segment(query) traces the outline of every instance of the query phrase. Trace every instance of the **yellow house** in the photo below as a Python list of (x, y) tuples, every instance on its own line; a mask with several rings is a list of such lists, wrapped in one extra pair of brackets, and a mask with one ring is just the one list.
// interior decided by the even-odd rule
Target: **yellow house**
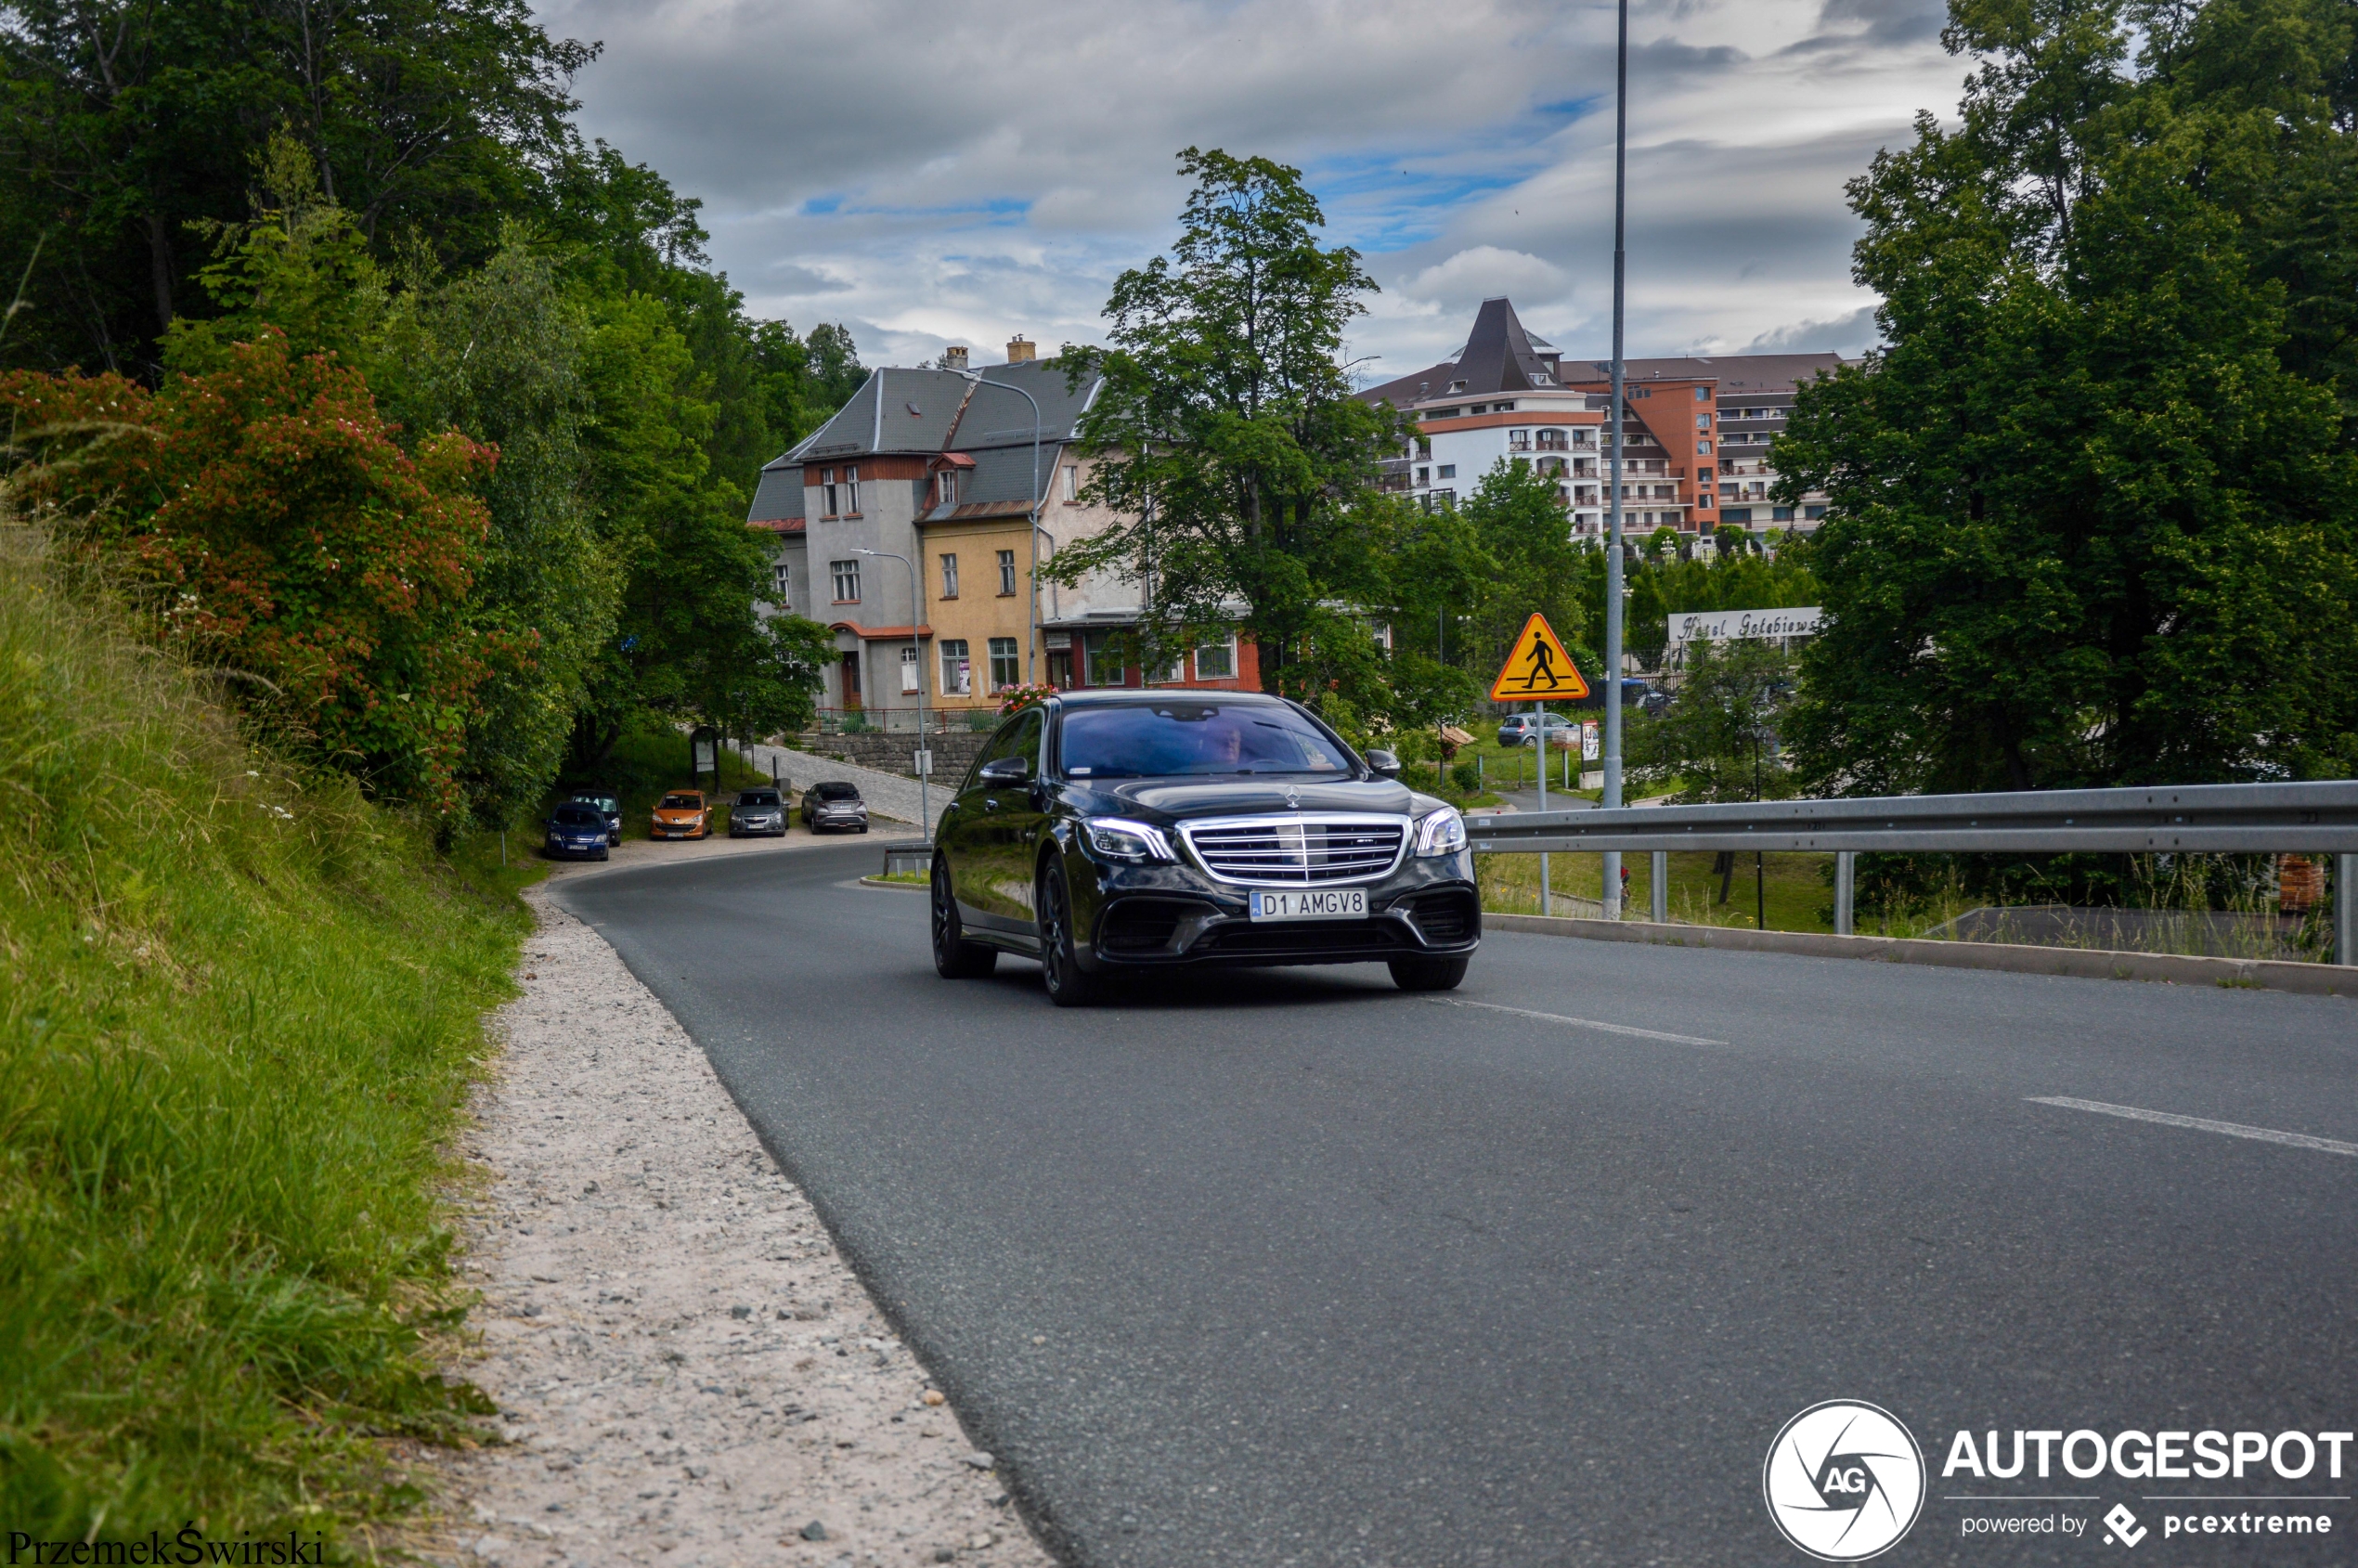
[(999, 690), (1024, 682), (1030, 609), (1029, 500), (974, 501), (939, 510), (921, 521), (928, 599), (926, 610), (938, 667), (935, 689), (941, 708), (995, 708)]

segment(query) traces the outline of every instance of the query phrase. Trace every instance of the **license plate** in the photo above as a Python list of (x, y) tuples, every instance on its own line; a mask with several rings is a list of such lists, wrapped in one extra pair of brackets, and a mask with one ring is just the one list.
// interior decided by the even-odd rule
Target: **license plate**
[(1363, 888), (1257, 891), (1250, 893), (1250, 920), (1257, 921), (1366, 918), (1367, 914), (1367, 891)]

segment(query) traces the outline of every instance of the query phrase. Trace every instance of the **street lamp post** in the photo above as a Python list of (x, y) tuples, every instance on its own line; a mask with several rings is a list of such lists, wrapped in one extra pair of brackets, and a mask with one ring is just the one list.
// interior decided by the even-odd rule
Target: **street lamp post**
[(918, 575), (911, 559), (894, 552), (856, 548), (857, 554), (900, 561), (909, 572), (912, 596), (912, 641), (916, 653), (918, 750), (926, 754), (918, 770), (920, 787), (920, 827), (929, 837), (932, 828), (929, 812), (930, 748), (926, 730), (926, 649), (919, 629), (923, 623)]
[(1040, 464), (1040, 450), (1042, 439), (1042, 412), (1034, 397), (1019, 386), (987, 380), (978, 369), (952, 371), (972, 382), (1017, 392), (1031, 406), (1033, 416), (1032, 454), (1032, 490), (1028, 530), (1030, 561), (1029, 595), (1030, 611), (1026, 655), (1026, 684), (1036, 684), (1036, 654), (1040, 628), (1038, 584), (1040, 523), (1039, 513), (1043, 499)]
[[(1611, 369), (1609, 533), (1605, 603), (1605, 726), (1601, 807), (1611, 809), (1621, 807), (1623, 740), (1621, 668), (1624, 639), (1622, 474), (1625, 379), (1624, 344), (1626, 256), (1626, 170), (1628, 2), (1618, 0), (1615, 176), (1615, 242), (1613, 261), (1613, 356)], [(1600, 892), (1607, 919), (1621, 918), (1620, 854), (1611, 851), (1602, 856)]]

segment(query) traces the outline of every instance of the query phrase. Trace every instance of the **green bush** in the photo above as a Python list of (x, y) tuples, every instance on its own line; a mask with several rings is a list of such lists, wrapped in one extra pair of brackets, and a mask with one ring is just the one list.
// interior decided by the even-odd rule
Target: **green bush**
[(295, 1527), (328, 1531), (413, 1502), (381, 1439), (449, 1434), (481, 1397), (435, 1372), (435, 1344), (464, 1311), (449, 1272), (448, 1139), (485, 1049), (483, 1010), (503, 996), (526, 919), (522, 908), (434, 857), (422, 826), (368, 804), (348, 778), (293, 771), (246, 744), (204, 679), (158, 654), (105, 595), (69, 579), (32, 529), (0, 523), (0, 1521), (46, 1537), (132, 1534), (202, 1519), (213, 1535)]

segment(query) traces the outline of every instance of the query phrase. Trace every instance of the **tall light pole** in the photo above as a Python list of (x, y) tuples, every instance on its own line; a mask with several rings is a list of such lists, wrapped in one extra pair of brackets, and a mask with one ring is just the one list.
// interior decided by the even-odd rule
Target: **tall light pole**
[(979, 370), (954, 370), (956, 374), (978, 385), (987, 385), (1017, 392), (1031, 406), (1033, 416), (1032, 456), (1032, 495), (1029, 517), (1030, 562), (1029, 594), (1030, 609), (1026, 657), (1026, 684), (1036, 684), (1036, 651), (1040, 628), (1038, 584), (1040, 523), (1039, 514), (1043, 499), (1040, 464), (1042, 434), (1042, 413), (1035, 398), (1018, 385), (987, 380)]
[(911, 559), (894, 552), (855, 548), (855, 554), (900, 561), (909, 572), (912, 599), (912, 641), (916, 653), (918, 749), (927, 754), (924, 760), (927, 764), (919, 768), (921, 830), (931, 836), (928, 792), (930, 752), (926, 732), (926, 648), (919, 630), (923, 623), (918, 574)]
[[(1625, 378), (1626, 183), (1627, 44), (1628, 0), (1619, 0), (1618, 12), (1615, 170), (1615, 219), (1611, 383), (1609, 479), (1610, 491), (1605, 604), (1605, 724), (1601, 807), (1611, 809), (1622, 806), (1622, 665), (1624, 623), (1623, 587), (1623, 441)], [(1621, 917), (1620, 853), (1602, 854), (1600, 892), (1606, 919)]]

